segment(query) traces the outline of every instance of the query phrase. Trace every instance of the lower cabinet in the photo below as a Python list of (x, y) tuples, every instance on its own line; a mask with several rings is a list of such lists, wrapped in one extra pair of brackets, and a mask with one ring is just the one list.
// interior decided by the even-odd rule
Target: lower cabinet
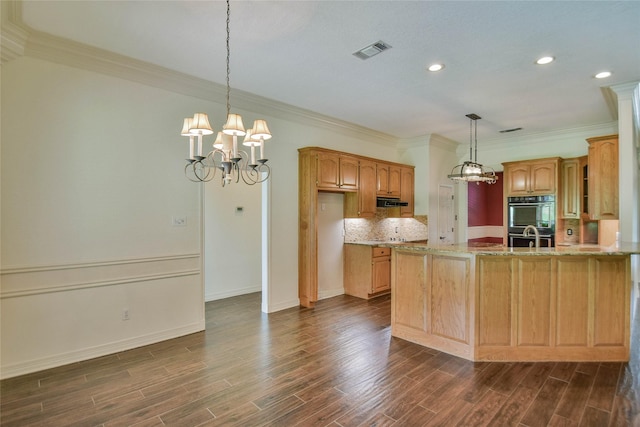
[(345, 244), (344, 255), (344, 282), (345, 294), (367, 299), (390, 292), (391, 272), (391, 249), (387, 248), (363, 245), (349, 244)]
[(581, 256), (479, 257), (478, 266), (476, 323), (477, 327), (476, 360), (627, 360), (629, 349), (629, 256)]
[(630, 306), (631, 284), (629, 255), (590, 255), (568, 254), (557, 256), (499, 256), (396, 249), (392, 266), (392, 303), (391, 324), (393, 336), (475, 361), (629, 361), (630, 339)]

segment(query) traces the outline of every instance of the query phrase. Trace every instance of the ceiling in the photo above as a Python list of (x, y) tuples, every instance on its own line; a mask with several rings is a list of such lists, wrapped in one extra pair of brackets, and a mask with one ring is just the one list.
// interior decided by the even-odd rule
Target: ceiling
[[(404, 139), (433, 133), (464, 143), (469, 137), (468, 112), (482, 116), (478, 124), (478, 140), (501, 137), (500, 130), (523, 127), (518, 136), (609, 123), (617, 118), (607, 102), (606, 87), (640, 80), (640, 1), (582, 1), (238, 1), (231, 1), (231, 86), (238, 89), (346, 121)], [(22, 20), (32, 28), (220, 83), (225, 84), (226, 2), (220, 1), (48, 1), (23, 1)], [(364, 61), (351, 54), (380, 39), (393, 47)], [(546, 54), (557, 59), (547, 66), (535, 65), (535, 60)], [(443, 62), (446, 68), (436, 74), (425, 69), (433, 62)], [(606, 79), (594, 79), (595, 73), (608, 69), (614, 74)]]

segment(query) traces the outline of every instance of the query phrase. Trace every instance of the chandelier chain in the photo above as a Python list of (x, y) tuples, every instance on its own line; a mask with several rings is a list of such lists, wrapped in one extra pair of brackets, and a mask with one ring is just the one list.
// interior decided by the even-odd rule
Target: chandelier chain
[(227, 0), (227, 7), (226, 30), (226, 85), (227, 87), (226, 98), (227, 118), (230, 113), (230, 0)]

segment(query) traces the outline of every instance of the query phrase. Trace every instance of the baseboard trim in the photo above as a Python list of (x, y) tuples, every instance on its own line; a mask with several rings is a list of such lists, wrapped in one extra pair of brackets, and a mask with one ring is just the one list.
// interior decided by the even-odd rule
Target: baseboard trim
[(205, 329), (205, 320), (203, 319), (195, 323), (172, 329), (153, 333), (148, 335), (141, 336), (84, 349), (5, 366), (0, 367), (0, 379), (5, 379), (74, 363), (108, 355), (155, 343), (202, 331)]
[(334, 288), (336, 289), (320, 290), (319, 291), (318, 296), (319, 300), (330, 298), (344, 294), (344, 288)]
[(208, 302), (237, 296), (251, 293), (260, 292), (262, 289), (260, 285), (256, 286), (253, 286), (242, 288), (235, 289), (227, 291), (219, 292), (205, 293), (205, 302)]
[(266, 313), (271, 313), (283, 310), (300, 306), (300, 302), (300, 299), (291, 300), (275, 304), (270, 305), (268, 303), (265, 307), (264, 303), (261, 310)]

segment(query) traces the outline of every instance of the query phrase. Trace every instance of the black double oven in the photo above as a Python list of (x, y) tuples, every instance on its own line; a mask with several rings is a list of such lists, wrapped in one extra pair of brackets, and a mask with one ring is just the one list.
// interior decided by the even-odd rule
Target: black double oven
[(523, 235), (525, 228), (529, 225), (535, 227), (539, 234), (541, 247), (551, 247), (555, 246), (556, 205), (555, 195), (538, 195), (534, 196), (526, 196), (508, 197), (508, 246), (513, 247), (528, 247), (535, 239), (535, 234), (531, 231), (528, 236)]

